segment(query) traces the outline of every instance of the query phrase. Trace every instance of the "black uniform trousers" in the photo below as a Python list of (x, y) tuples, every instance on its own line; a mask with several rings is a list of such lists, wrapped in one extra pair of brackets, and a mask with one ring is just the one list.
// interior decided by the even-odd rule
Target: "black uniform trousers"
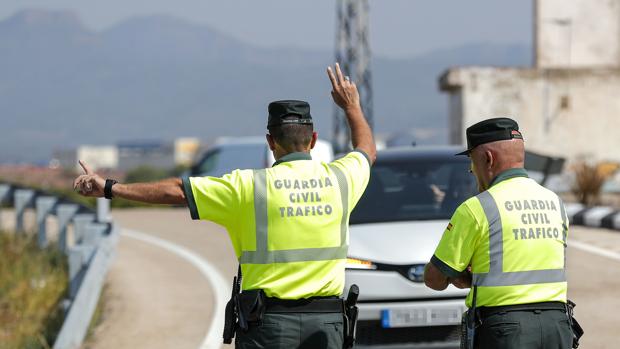
[(275, 349), (320, 349), (324, 348), (333, 349), (342, 349), (344, 339), (343, 313), (301, 313), (265, 313), (260, 323), (250, 323), (247, 333), (237, 329), (235, 347), (239, 349), (260, 349), (264, 348)]
[(482, 324), (477, 328), (475, 342), (476, 349), (572, 349), (572, 333), (565, 310), (554, 309), (535, 309), (531, 310), (508, 311), (493, 313), (482, 317)]

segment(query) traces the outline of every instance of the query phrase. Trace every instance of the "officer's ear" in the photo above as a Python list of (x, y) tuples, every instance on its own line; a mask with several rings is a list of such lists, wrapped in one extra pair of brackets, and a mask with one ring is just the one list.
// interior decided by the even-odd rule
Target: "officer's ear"
[(313, 149), (315, 146), (318, 138), (318, 134), (317, 132), (313, 132), (311, 141), (310, 145), (310, 149)]
[(485, 158), (486, 169), (490, 170), (493, 168), (494, 164), (494, 158), (493, 153), (489, 150), (485, 150), (484, 154)]
[(266, 134), (266, 139), (268, 144), (271, 151), (275, 151), (275, 142), (272, 135), (268, 134)]

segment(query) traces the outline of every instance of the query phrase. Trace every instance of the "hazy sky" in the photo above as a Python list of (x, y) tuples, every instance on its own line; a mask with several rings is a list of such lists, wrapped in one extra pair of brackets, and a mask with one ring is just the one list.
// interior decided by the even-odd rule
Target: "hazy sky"
[[(67, 9), (75, 11), (87, 26), (95, 30), (102, 30), (129, 17), (152, 14), (169, 14), (212, 27), (246, 41), (265, 46), (296, 46), (304, 48), (320, 48), (330, 50), (334, 47), (335, 19), (335, 0), (328, 0), (155, 0), (0, 0), (0, 21), (20, 10), (29, 8), (48, 9)], [(370, 0), (371, 45), (375, 54), (391, 57), (409, 57), (438, 48), (452, 47), (473, 42), (530, 43), (532, 35), (532, 0)]]

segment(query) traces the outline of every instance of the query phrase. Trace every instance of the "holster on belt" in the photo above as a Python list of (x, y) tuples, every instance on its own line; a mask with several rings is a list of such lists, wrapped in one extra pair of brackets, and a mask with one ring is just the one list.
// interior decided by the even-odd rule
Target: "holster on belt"
[(574, 307), (577, 305), (573, 302), (567, 299), (566, 308), (566, 312), (569, 322), (573, 336), (572, 348), (577, 349), (579, 346), (579, 341), (584, 333), (583, 329), (574, 317)]
[(251, 322), (252, 323), (260, 323), (262, 320), (265, 312), (266, 306), (266, 297), (263, 290), (258, 289), (256, 290), (247, 290), (242, 292), (238, 297), (238, 301), (240, 318), (243, 318), (246, 324), (244, 331), (247, 331), (247, 324)]
[(358, 308), (356, 305), (359, 294), (359, 289), (357, 285), (353, 284), (350, 288), (347, 298), (344, 301), (344, 337), (343, 348), (348, 349), (353, 348), (356, 338), (356, 327), (358, 316)]
[(225, 309), (225, 317), (223, 335), (223, 343), (227, 344), (231, 344), (236, 330), (236, 316), (234, 306), (234, 300), (232, 299), (227, 302)]
[(473, 285), (473, 296), (472, 307), (465, 312), (462, 317), (461, 326), (461, 336), (460, 349), (474, 349), (475, 334), (479, 321), (479, 316), (477, 312), (476, 305), (477, 285)]
[[(223, 333), (223, 343), (227, 344), (231, 344), (236, 332), (237, 328), (239, 325), (238, 319), (239, 317), (239, 295), (241, 283), (241, 269), (239, 265), (238, 271), (238, 275), (233, 278), (233, 282), (231, 295), (231, 299), (227, 302), (225, 310), (225, 319)], [(247, 332), (247, 322), (245, 322), (245, 329)]]
[(249, 323), (261, 323), (266, 308), (265, 297), (263, 290), (249, 290), (239, 293), (240, 282), (239, 276), (233, 279), (233, 286), (232, 295), (225, 308), (225, 320), (223, 336), (223, 343), (230, 344), (238, 330), (247, 332), (249, 328)]

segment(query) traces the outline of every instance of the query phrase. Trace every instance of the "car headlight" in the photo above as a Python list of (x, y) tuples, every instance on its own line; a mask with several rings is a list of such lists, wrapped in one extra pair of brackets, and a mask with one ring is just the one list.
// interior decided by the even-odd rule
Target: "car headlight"
[(345, 268), (348, 269), (356, 269), (373, 270), (377, 268), (375, 264), (370, 261), (353, 258), (347, 258)]

